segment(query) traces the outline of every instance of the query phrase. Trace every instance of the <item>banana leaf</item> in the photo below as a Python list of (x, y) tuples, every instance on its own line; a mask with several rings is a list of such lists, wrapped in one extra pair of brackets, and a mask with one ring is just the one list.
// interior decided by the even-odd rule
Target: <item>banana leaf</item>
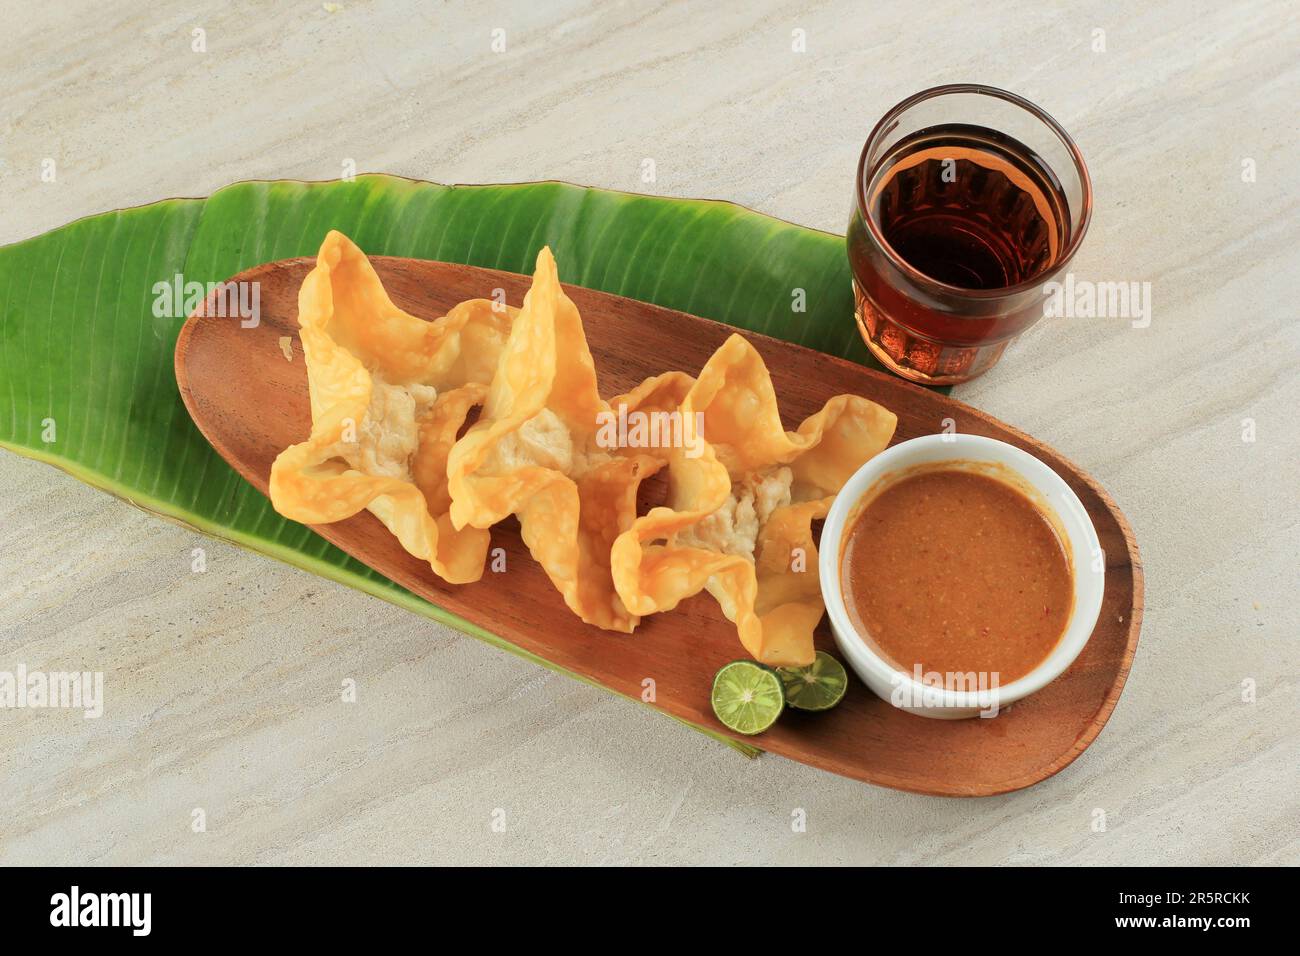
[[(340, 229), (368, 253), (441, 260), (527, 273), (546, 243), (556, 254), (564, 281), (658, 304), (870, 363), (853, 323), (850, 281), (842, 238), (777, 220), (729, 203), (641, 196), (550, 182), (511, 185), (449, 186), (379, 175), (334, 182), (241, 182), (204, 199), (177, 199), (93, 216), (0, 249), (0, 447), (50, 463), (139, 507), (379, 597), (549, 666), (484, 630), (417, 597), (276, 512), (211, 449), (190, 420), (176, 390), (172, 352), (185, 312), (178, 301), (159, 309), (161, 290), (182, 283), (215, 283), (260, 262), (314, 254), (329, 228)], [(751, 756), (756, 749), (719, 737)]]

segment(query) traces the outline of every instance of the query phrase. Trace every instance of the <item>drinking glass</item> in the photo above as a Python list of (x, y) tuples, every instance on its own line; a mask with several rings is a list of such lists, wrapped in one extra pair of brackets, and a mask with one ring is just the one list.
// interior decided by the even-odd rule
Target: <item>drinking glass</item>
[(1067, 267), (1087, 232), (1093, 191), (1080, 150), (1059, 123), (1038, 107), (1014, 94), (988, 86), (960, 84), (932, 88), (911, 96), (887, 112), (872, 131), (861, 153), (847, 240), (859, 329), (869, 349), (884, 365), (906, 379), (943, 386), (968, 381), (993, 367), (1008, 344), (1044, 314), (1044, 286)]

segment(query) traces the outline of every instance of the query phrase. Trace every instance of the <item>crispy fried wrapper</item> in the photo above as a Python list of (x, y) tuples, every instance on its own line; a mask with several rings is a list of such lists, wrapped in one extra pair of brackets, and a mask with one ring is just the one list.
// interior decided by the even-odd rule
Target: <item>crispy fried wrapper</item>
[[(607, 403), (598, 395), (596, 371), (576, 306), (563, 292), (549, 248), (539, 254), (532, 287), (518, 311), (482, 299), (462, 303), (430, 323), (396, 308), (364, 254), (340, 233), (330, 232), (299, 294), (299, 320), (308, 373), (312, 422), (310, 438), (283, 451), (272, 467), (269, 493), (278, 512), (311, 525), (343, 520), (367, 508), (415, 555), (452, 584), (474, 581), (482, 575), (492, 525), (513, 514), (518, 518), (523, 540), (570, 607), (584, 622), (630, 633), (642, 615), (664, 611), (706, 588), (736, 625), (743, 645), (756, 659), (771, 665), (803, 665), (813, 661), (813, 632), (823, 613), (812, 523), (825, 516), (837, 491), (860, 465), (887, 445), (897, 424), (894, 414), (858, 396), (838, 395), (791, 433), (783, 429), (770, 376), (757, 350), (734, 334), (715, 352), (696, 379), (683, 372), (665, 372)], [(666, 444), (610, 438), (615, 417), (635, 414), (675, 421), (677, 439)], [(667, 467), (668, 502), (638, 518), (637, 494), (644, 479)], [(482, 414), (467, 430), (466, 423), (478, 405)]]
[(269, 495), (276, 510), (294, 520), (314, 524), (343, 520), (367, 508), (382, 521), (410, 553), (428, 562), (435, 573), (451, 583), (471, 582), (481, 577), (489, 541), (487, 529), (452, 525), (445, 463), (470, 411), (484, 401), (516, 310), (503, 308), (488, 300), (468, 300), (430, 323), (396, 308), (364, 253), (341, 233), (330, 231), (299, 293), (300, 336), (306, 358), (312, 417), (311, 436), (281, 453), (272, 466)]
[(635, 521), (614, 543), (610, 562), (617, 593), (630, 613), (641, 616), (666, 610), (707, 588), (736, 626), (743, 646), (756, 660), (774, 666), (803, 666), (814, 659), (813, 633), (824, 611), (819, 585), (817, 551), (810, 525), (826, 515), (835, 494), (859, 466), (889, 445), (897, 417), (879, 405), (854, 395), (835, 396), (791, 433), (782, 426), (770, 377), (760, 354), (741, 335), (732, 335), (712, 356), (682, 400), (680, 410), (690, 439), (669, 452), (669, 502)]
[[(618, 597), (610, 572), (610, 553), (615, 538), (633, 525), (639, 484), (665, 464), (666, 458), (601, 440), (603, 426), (614, 412), (597, 393), (597, 376), (577, 308), (561, 289), (555, 262), (549, 248), (538, 255), (535, 276), (503, 350), (480, 417), (452, 450), (447, 464), (453, 526), (464, 529), (487, 528), (513, 513), (519, 520), (523, 540), (570, 607), (583, 621), (611, 630), (630, 632), (639, 621)], [(678, 402), (690, 378), (672, 374), (651, 379), (622, 399), (632, 408)]]

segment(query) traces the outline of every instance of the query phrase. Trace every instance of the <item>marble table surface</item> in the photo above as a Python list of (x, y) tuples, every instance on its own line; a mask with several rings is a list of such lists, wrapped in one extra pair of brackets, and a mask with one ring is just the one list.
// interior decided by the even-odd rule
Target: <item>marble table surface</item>
[[(432, 4), (417, 2), (125, 4), (9, 2), (0, 44), (0, 243), (23, 239), (85, 215), (171, 196), (198, 196), (245, 178), (336, 178), (350, 157), (359, 168), (451, 183), (555, 179), (639, 191), (642, 159), (655, 158), (659, 194), (727, 198), (806, 225), (842, 232), (856, 156), (870, 126), (893, 103), (923, 87), (969, 79), (1012, 89), (1045, 106), (1075, 135), (1093, 171), (1097, 201), (1092, 231), (1073, 268), (1081, 278), (1152, 283), (1152, 320), (1045, 320), (1013, 347), (997, 370), (955, 394), (1055, 446), (1101, 481), (1130, 517), (1146, 564), (1146, 620), (1129, 684), (1100, 739), (1065, 772), (1027, 791), (978, 801), (929, 798), (857, 784), (772, 756), (752, 760), (637, 705), (552, 673), (384, 603), (150, 516), (44, 465), (0, 452), (0, 668), (99, 669), (108, 675), (106, 716), (92, 721), (70, 711), (0, 710), (0, 863), (512, 863), (1247, 864), (1300, 862), (1299, 640), (1300, 478), (1300, 184), (1297, 174), (1300, 20), (1289, 2), (1016, 4), (680, 3)], [(191, 549), (207, 548), (207, 573), (191, 572)], [(354, 679), (358, 702), (342, 706), (337, 688)], [(44, 160), (56, 160), (56, 181), (42, 181)]]

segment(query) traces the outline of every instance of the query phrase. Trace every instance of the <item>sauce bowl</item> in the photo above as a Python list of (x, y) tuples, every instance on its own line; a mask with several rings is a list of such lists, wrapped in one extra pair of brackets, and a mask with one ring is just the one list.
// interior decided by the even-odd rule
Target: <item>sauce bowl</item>
[[(1044, 463), (1013, 445), (990, 438), (965, 434), (937, 434), (911, 439), (889, 448), (863, 465), (842, 487), (824, 522), (819, 550), (819, 581), (836, 643), (850, 666), (874, 693), (897, 707), (920, 716), (947, 719), (997, 715), (998, 710), (1037, 691), (1062, 674), (1079, 655), (1091, 635), (1099, 615), (1104, 589), (1105, 560), (1095, 529), (1082, 503), (1062, 478)], [(998, 688), (958, 689), (923, 683), (882, 658), (853, 625), (844, 599), (841, 577), (844, 538), (863, 505), (892, 481), (913, 469), (948, 466), (1001, 476), (1027, 494), (1057, 530), (1069, 559), (1073, 586), (1073, 606), (1063, 634), (1048, 656), (1025, 675)]]

